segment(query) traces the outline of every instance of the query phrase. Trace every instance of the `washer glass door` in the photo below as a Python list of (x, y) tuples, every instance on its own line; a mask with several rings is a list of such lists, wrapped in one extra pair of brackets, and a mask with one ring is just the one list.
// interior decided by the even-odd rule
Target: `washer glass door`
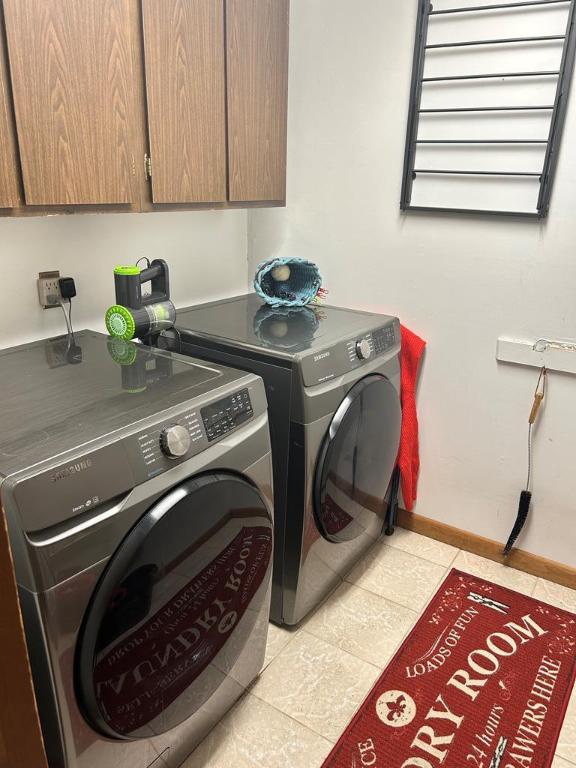
[(335, 414), (320, 452), (315, 476), (314, 503), (316, 522), (322, 535), (331, 542), (338, 543), (351, 540), (375, 529), (375, 523), (381, 525), (384, 512), (385, 496), (396, 461), (400, 441), (401, 411), (400, 401), (396, 389), (386, 377), (376, 374), (365, 377), (351, 389)]
[(270, 513), (258, 490), (247, 481), (231, 473), (203, 474), (178, 486), (151, 508), (128, 534), (102, 574), (84, 619), (76, 650), (76, 691), (83, 714), (92, 726), (109, 737), (119, 739), (147, 738), (167, 731), (190, 717), (208, 700), (230, 672), (248, 643), (255, 642), (255, 624), (267, 621), (273, 533)]

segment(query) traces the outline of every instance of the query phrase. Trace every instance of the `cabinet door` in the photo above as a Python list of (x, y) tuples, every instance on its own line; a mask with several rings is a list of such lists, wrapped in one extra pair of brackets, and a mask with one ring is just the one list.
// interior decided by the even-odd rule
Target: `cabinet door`
[(228, 82), (229, 156), (230, 201), (285, 201), (288, 58), (289, 0), (227, 0), (227, 60)]
[(152, 180), (153, 200), (157, 203), (190, 203), (226, 201), (225, 53), (224, 48), (224, 9), (222, 0), (142, 0), (149, 130), (152, 164)]
[(11, 102), (2, 30), (0, 28), (0, 208), (9, 208), (18, 206), (20, 202), (17, 150), (14, 132), (12, 106)]
[(130, 29), (129, 0), (4, 0), (6, 27), (26, 202), (33, 205), (90, 204), (127, 204), (133, 201), (133, 160), (131, 152), (131, 132), (133, 125), (133, 83)]
[(0, 622), (0, 674), (2, 703), (0, 707), (0, 768), (16, 768), (20, 766), (33, 766), (37, 768), (47, 768), (41, 730), (36, 703), (19, 600), (12, 556), (4, 511), (0, 506), (0, 608), (2, 615)]

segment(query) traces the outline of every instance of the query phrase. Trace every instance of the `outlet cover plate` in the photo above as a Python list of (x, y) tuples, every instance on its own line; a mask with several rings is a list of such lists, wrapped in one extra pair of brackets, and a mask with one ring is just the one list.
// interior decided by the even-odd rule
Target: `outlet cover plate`
[[(37, 283), (38, 287), (38, 291), (39, 303), (44, 309), (48, 309), (58, 307), (62, 298), (59, 285), (60, 271), (50, 271), (40, 272)], [(48, 301), (49, 297), (56, 297), (54, 302)]]

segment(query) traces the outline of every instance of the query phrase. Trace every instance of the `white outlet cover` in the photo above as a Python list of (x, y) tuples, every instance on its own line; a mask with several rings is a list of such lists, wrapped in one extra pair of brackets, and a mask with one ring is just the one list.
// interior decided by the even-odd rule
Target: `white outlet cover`
[(59, 303), (48, 303), (48, 296), (52, 295), (61, 298), (59, 283), (60, 272), (54, 272), (54, 274), (44, 276), (40, 275), (37, 281), (39, 303), (45, 309), (57, 307)]

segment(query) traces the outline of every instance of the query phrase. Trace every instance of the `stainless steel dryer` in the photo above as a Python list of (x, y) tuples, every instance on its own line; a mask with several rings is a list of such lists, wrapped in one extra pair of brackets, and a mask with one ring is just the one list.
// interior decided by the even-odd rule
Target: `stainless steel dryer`
[(276, 623), (296, 624), (330, 592), (381, 534), (387, 508), (386, 494), (398, 453), (401, 420), (400, 391), (400, 327), (397, 318), (331, 307), (271, 308), (253, 294), (178, 311), (176, 328), (165, 333), (159, 343), (172, 350), (257, 373), (264, 379), (269, 405), (275, 484), (275, 537), (272, 618)]
[(178, 766), (260, 672), (268, 627), (273, 540), (271, 459), (265, 390), (259, 377), (82, 331), (73, 344), (60, 340), (36, 343), (0, 352), (0, 495), (8, 521), (43, 731), (51, 768), (162, 768)]

